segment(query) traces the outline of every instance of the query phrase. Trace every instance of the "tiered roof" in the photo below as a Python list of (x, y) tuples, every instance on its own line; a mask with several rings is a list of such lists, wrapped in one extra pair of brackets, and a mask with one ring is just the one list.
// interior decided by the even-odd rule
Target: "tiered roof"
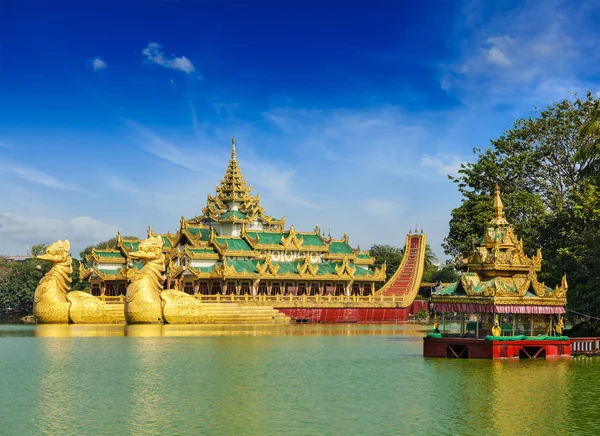
[[(339, 240), (324, 236), (317, 225), (312, 232), (297, 232), (293, 226), (285, 230), (285, 219), (276, 219), (265, 215), (264, 210), (260, 205), (260, 196), (251, 196), (251, 188), (243, 177), (236, 157), (235, 142), (233, 138), (231, 158), (215, 197), (209, 196), (202, 215), (189, 220), (181, 217), (179, 229), (176, 233), (156, 234), (149, 226), (148, 236), (161, 236), (164, 242), (163, 251), (167, 254), (168, 272), (172, 278), (178, 277), (182, 274), (199, 278), (249, 278), (335, 280), (383, 281), (385, 277), (385, 271), (380, 269), (371, 270), (374, 260), (367, 251), (361, 251), (360, 247), (352, 248), (346, 234)], [(141, 241), (137, 239), (123, 238), (119, 232), (115, 249), (94, 249), (86, 260), (90, 267), (86, 270), (82, 265), (81, 276), (84, 280), (93, 274), (105, 280), (128, 278), (140, 265), (128, 256)], [(242, 225), (239, 234), (218, 234), (215, 224), (236, 223)]]
[(494, 216), (484, 234), (476, 243), (472, 253), (461, 263), (466, 270), (459, 281), (439, 290), (432, 295), (432, 302), (436, 303), (436, 307), (446, 307), (451, 311), (460, 311), (457, 306), (453, 307), (452, 304), (477, 304), (490, 306), (509, 305), (557, 306), (562, 308), (566, 303), (567, 282), (564, 276), (561, 285), (557, 285), (554, 290), (537, 281), (537, 273), (541, 270), (542, 254), (539, 248), (535, 256), (529, 257), (523, 252), (523, 241), (518, 239), (504, 215), (504, 208), (500, 194), (500, 188), (496, 184), (494, 203)]
[(282, 229), (285, 224), (285, 218), (278, 219), (266, 215), (260, 204), (260, 193), (252, 197), (252, 188), (242, 174), (237, 158), (235, 146), (235, 138), (232, 138), (232, 146), (231, 157), (224, 176), (219, 185), (216, 186), (216, 196), (207, 195), (207, 206), (202, 209), (202, 215), (189, 221), (194, 224), (231, 223), (251, 223), (258, 220), (271, 226), (276, 226)]

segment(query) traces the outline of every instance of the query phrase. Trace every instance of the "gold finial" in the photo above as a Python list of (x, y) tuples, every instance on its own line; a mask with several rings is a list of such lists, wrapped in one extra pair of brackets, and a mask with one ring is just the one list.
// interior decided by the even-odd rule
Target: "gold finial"
[(495, 214), (489, 224), (502, 225), (509, 225), (504, 215), (504, 207), (501, 199), (500, 192), (500, 188), (497, 182), (495, 186), (494, 209)]
[(236, 143), (235, 137), (232, 137), (232, 147), (231, 158), (232, 160), (236, 160), (236, 156), (235, 141)]

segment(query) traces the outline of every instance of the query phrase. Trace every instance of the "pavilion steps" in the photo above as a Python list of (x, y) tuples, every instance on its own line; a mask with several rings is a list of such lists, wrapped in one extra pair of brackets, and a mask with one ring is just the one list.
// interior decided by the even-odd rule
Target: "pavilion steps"
[(111, 315), (115, 323), (124, 323), (126, 322), (124, 314), (124, 303), (116, 303), (112, 304), (106, 304), (106, 308), (107, 312)]

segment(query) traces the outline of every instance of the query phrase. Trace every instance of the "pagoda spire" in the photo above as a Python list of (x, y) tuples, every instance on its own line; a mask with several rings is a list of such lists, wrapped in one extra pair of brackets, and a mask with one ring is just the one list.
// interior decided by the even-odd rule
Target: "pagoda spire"
[(495, 186), (494, 209), (494, 217), (490, 220), (490, 224), (493, 224), (498, 226), (503, 225), (509, 225), (509, 224), (504, 215), (504, 207), (501, 199), (500, 192), (500, 188), (497, 182)]
[(236, 156), (235, 141), (236, 143), (235, 137), (232, 137), (232, 145), (231, 160), (237, 160)]

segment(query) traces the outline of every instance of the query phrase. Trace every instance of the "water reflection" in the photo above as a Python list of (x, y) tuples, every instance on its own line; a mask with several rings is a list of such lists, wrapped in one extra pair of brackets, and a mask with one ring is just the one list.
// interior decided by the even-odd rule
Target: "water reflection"
[(212, 434), (216, 435), (285, 434), (556, 434), (596, 434), (600, 417), (596, 400), (600, 395), (600, 359), (513, 361), (426, 359), (421, 358), (423, 327), (411, 325), (322, 325), (258, 326), (237, 325), (139, 326), (0, 326), (0, 434)]
[[(302, 325), (296, 324), (284, 325), (153, 325), (58, 325), (47, 324), (32, 327), (35, 337), (102, 337), (119, 336), (142, 337), (178, 337), (211, 336), (321, 336), (326, 335), (361, 336), (367, 335), (376, 336), (389, 336), (393, 339), (422, 338), (427, 330), (425, 326), (417, 325), (373, 325), (351, 324), (316, 324)], [(5, 335), (11, 335), (7, 331)]]
[[(62, 434), (77, 428), (81, 420), (73, 413), (75, 402), (79, 393), (70, 374), (70, 365), (71, 357), (74, 351), (74, 345), (72, 341), (52, 340), (41, 342), (41, 357), (45, 364), (40, 376), (33, 416), (34, 424), (37, 432), (47, 434)], [(48, 329), (55, 332), (60, 329)]]

